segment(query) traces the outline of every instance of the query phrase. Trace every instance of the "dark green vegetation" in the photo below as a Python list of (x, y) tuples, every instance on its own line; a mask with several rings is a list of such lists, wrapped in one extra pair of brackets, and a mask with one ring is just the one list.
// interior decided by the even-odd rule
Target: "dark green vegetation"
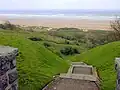
[[(38, 32), (31, 30), (25, 30), (21, 28), (19, 30), (16, 26), (17, 29), (11, 29), (11, 28), (0, 30), (0, 44), (3, 45), (8, 45), (13, 47), (17, 47), (19, 50), (19, 55), (17, 59), (17, 65), (19, 73), (19, 90), (39, 90), (52, 79), (53, 76), (66, 71), (68, 70), (70, 60), (77, 61), (83, 61), (89, 64), (95, 65), (94, 66), (98, 69), (100, 76), (102, 80), (102, 89), (105, 90), (113, 90), (115, 86), (115, 81), (114, 62), (114, 58), (119, 55), (120, 42), (111, 43), (103, 46), (110, 41), (107, 36), (110, 32), (108, 31), (99, 31), (101, 30), (95, 31), (91, 31), (85, 32), (81, 30), (73, 28), (69, 29), (70, 28), (61, 28), (56, 31), (47, 31), (47, 30)], [(79, 53), (83, 53), (81, 54), (79, 56)], [(100, 45), (104, 45), (102, 46), (98, 46)]]
[(86, 47), (84, 48), (90, 49), (99, 45), (102, 45), (109, 42), (107, 35), (111, 32), (109, 31), (104, 31), (100, 30), (94, 31), (91, 30), (86, 32), (85, 31), (73, 28), (74, 29), (70, 28), (71, 29), (67, 28), (61, 28), (56, 31), (49, 31), (48, 34), (52, 36), (55, 36), (60, 38), (65, 39), (64, 45), (65, 44), (69, 44), (74, 45), (72, 44), (79, 46), (83, 45), (84, 47), (82, 48)]
[(80, 52), (75, 48), (73, 48), (69, 46), (70, 47), (64, 47), (64, 48), (60, 50), (61, 54), (65, 55), (69, 55), (80, 54)]
[[(61, 55), (62, 54), (58, 51), (64, 50), (60, 48), (61, 46), (62, 45), (67, 46), (68, 49), (71, 45), (72, 47), (72, 48), (77, 50), (80, 54), (81, 53), (85, 51), (100, 45), (103, 45), (108, 43), (112, 41), (108, 38), (108, 35), (112, 32), (110, 31), (104, 31), (100, 30), (94, 31), (91, 30), (86, 32), (85, 31), (73, 28), (61, 28), (55, 31), (49, 31), (48, 34), (49, 35), (53, 37), (53, 38), (57, 40), (55, 42), (56, 44), (50, 46), (54, 46), (52, 48), (51, 50), (51, 47), (49, 49), (54, 52), (58, 54), (63, 58), (65, 58), (66, 56), (67, 55), (67, 58), (69, 54), (69, 56), (72, 55), (77, 54), (79, 53), (68, 54)], [(58, 40), (55, 38), (59, 38), (59, 40)], [(68, 50), (67, 48), (66, 50)]]
[(2, 24), (0, 24), (0, 28), (6, 30), (6, 29), (13, 30), (21, 30), (22, 28), (18, 25), (11, 24), (9, 21), (6, 21)]

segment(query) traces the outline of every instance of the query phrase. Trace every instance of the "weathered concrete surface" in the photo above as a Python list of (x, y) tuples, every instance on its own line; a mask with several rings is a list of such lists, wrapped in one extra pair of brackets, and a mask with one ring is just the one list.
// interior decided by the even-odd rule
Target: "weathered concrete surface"
[[(42, 90), (100, 90), (99, 86), (99, 82), (97, 74), (96, 69), (89, 65), (87, 65), (83, 63), (79, 62), (74, 62), (76, 63), (72, 63), (67, 73), (64, 73), (60, 74), (59, 78), (58, 78), (53, 81), (47, 86)], [(74, 71), (74, 68), (76, 68), (78, 69)]]
[(82, 67), (73, 67), (73, 72), (71, 73), (76, 74), (84, 74), (91, 75), (92, 73), (92, 68)]
[(16, 48), (14, 48), (6, 46), (0, 46), (0, 90), (17, 90), (18, 84), (17, 85), (17, 81), (18, 75), (17, 77), (16, 62), (16, 57), (18, 54), (18, 49)]
[[(92, 65), (88, 65), (78, 62), (79, 63), (75, 62), (77, 63), (72, 63), (67, 73), (65, 74), (66, 73), (62, 74), (64, 73), (60, 74), (61, 79), (62, 78), (68, 78), (75, 79), (86, 80), (93, 81), (97, 81), (98, 77), (96, 73), (96, 69), (91, 66)], [(75, 69), (76, 67), (76, 71)]]
[(96, 83), (94, 82), (81, 80), (75, 79), (70, 79), (62, 78), (57, 79), (59, 80), (53, 81), (53, 83), (52, 83), (47, 87), (44, 89), (42, 90), (99, 90), (99, 89)]

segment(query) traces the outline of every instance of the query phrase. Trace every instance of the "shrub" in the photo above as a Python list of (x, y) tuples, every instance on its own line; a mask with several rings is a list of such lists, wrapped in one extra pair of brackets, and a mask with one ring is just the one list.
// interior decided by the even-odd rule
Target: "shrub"
[(5, 29), (4, 25), (2, 24), (0, 24), (0, 28)]
[(11, 30), (16, 29), (16, 25), (11, 24), (9, 21), (6, 21), (4, 24), (0, 24), (0, 28), (5, 29), (10, 29)]
[(59, 52), (55, 52), (56, 55), (62, 58), (63, 58), (62, 54)]
[(69, 47), (65, 47), (61, 49), (60, 52), (64, 55), (68, 55), (79, 54), (80, 52), (75, 48)]
[(70, 42), (66, 40), (65, 39), (65, 44), (70, 44)]
[(27, 38), (33, 41), (41, 41), (42, 39), (38, 37), (30, 37), (32, 38)]
[(75, 48), (74, 47), (73, 52), (76, 54), (80, 54), (80, 52)]
[(120, 40), (120, 18), (117, 18), (116, 16), (116, 20), (111, 22), (111, 28), (115, 31), (113, 32), (110, 34), (109, 33), (110, 37), (108, 38), (114, 38), (112, 40), (116, 41)]
[(50, 47), (52, 45), (48, 44), (50, 43), (44, 42), (44, 46), (46, 47)]

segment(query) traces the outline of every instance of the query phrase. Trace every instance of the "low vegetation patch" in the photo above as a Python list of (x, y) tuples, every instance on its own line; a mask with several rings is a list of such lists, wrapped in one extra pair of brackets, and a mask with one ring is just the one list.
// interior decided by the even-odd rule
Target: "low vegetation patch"
[(6, 29), (4, 30), (8, 29), (13, 30), (17, 28), (17, 26), (13, 24), (12, 24), (8, 21), (6, 21), (2, 24), (0, 24), (0, 28), (2, 29)]
[(50, 47), (52, 45), (48, 44), (50, 43), (44, 42), (44, 46), (46, 47)]
[(42, 39), (38, 37), (29, 37), (31, 38), (27, 38), (33, 41), (41, 41)]
[(70, 47), (65, 47), (60, 50), (60, 52), (64, 55), (69, 55), (80, 54), (80, 52), (75, 48), (73, 48), (69, 46)]
[(85, 32), (81, 30), (75, 30), (74, 32), (74, 28), (63, 28), (65, 29), (61, 28), (59, 29), (61, 30), (53, 31), (49, 31), (48, 34), (54, 37), (58, 37), (64, 39), (65, 39), (65, 44), (70, 44), (74, 45), (72, 44), (77, 45), (81, 47), (82, 47), (83, 44), (83, 48), (85, 45), (85, 48), (89, 49), (93, 48), (97, 46), (106, 44), (110, 42), (112, 42), (108, 37), (108, 35), (113, 31), (99, 31), (101, 30), (91, 31), (93, 30)]

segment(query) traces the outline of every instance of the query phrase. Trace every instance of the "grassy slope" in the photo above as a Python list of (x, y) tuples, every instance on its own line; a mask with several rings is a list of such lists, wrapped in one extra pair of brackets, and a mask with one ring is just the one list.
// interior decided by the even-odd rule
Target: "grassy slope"
[[(43, 47), (43, 42), (49, 41), (53, 44), (54, 41), (58, 43), (60, 42), (64, 42), (64, 39), (48, 36), (49, 35), (33, 32), (24, 32), (20, 31), (19, 33), (14, 31), (9, 31), (5, 30), (7, 31), (0, 31), (0, 44), (3, 45), (7, 45), (19, 48), (19, 52), (20, 52), (19, 56), (17, 59), (17, 63), (19, 74), (19, 90), (38, 90), (45, 84), (50, 80), (51, 80), (52, 76), (58, 73), (66, 71), (66, 70), (68, 67), (68, 65), (64, 60), (52, 53), (50, 51)], [(73, 58), (73, 61), (78, 61), (82, 60), (89, 64), (91, 64), (95, 66), (99, 70), (101, 78), (102, 78), (102, 89), (105, 90), (113, 90), (115, 86), (115, 80), (114, 61), (114, 57), (119, 55), (120, 42), (115, 42), (115, 43), (104, 45), (106, 46), (101, 46), (84, 53), (75, 57), (75, 58), (73, 57), (67, 57), (64, 59), (69, 59)], [(33, 36), (41, 37), (45, 40), (44, 41), (36, 42), (31, 41), (26, 38)], [(56, 51), (57, 50), (67, 45), (61, 44), (54, 44), (56, 45), (52, 45)], [(68, 45), (71, 46), (77, 46), (75, 45)], [(80, 49), (81, 51), (81, 47), (79, 47)]]
[(100, 78), (102, 79), (102, 90), (114, 90), (116, 81), (115, 82), (116, 78), (116, 73), (114, 69), (114, 61), (115, 57), (120, 56), (120, 42), (114, 42), (112, 43), (111, 43), (101, 46), (95, 48), (83, 53), (82, 54), (77, 56), (73, 58), (73, 61), (83, 61), (89, 64), (91, 64), (96, 67), (97, 67), (97, 68), (99, 71)]
[(68, 64), (62, 59), (51, 52), (45, 48), (38, 42), (34, 42), (27, 39), (27, 37), (30, 35), (26, 33), (19, 33), (12, 31), (14, 32), (8, 31), (1, 31), (0, 34), (0, 45), (8, 45), (13, 47), (17, 47), (18, 48), (20, 53), (17, 59), (17, 63), (19, 74), (19, 90), (40, 90), (44, 84), (45, 85), (51, 78), (52, 80), (52, 76), (61, 72), (65, 72), (68, 67)]

